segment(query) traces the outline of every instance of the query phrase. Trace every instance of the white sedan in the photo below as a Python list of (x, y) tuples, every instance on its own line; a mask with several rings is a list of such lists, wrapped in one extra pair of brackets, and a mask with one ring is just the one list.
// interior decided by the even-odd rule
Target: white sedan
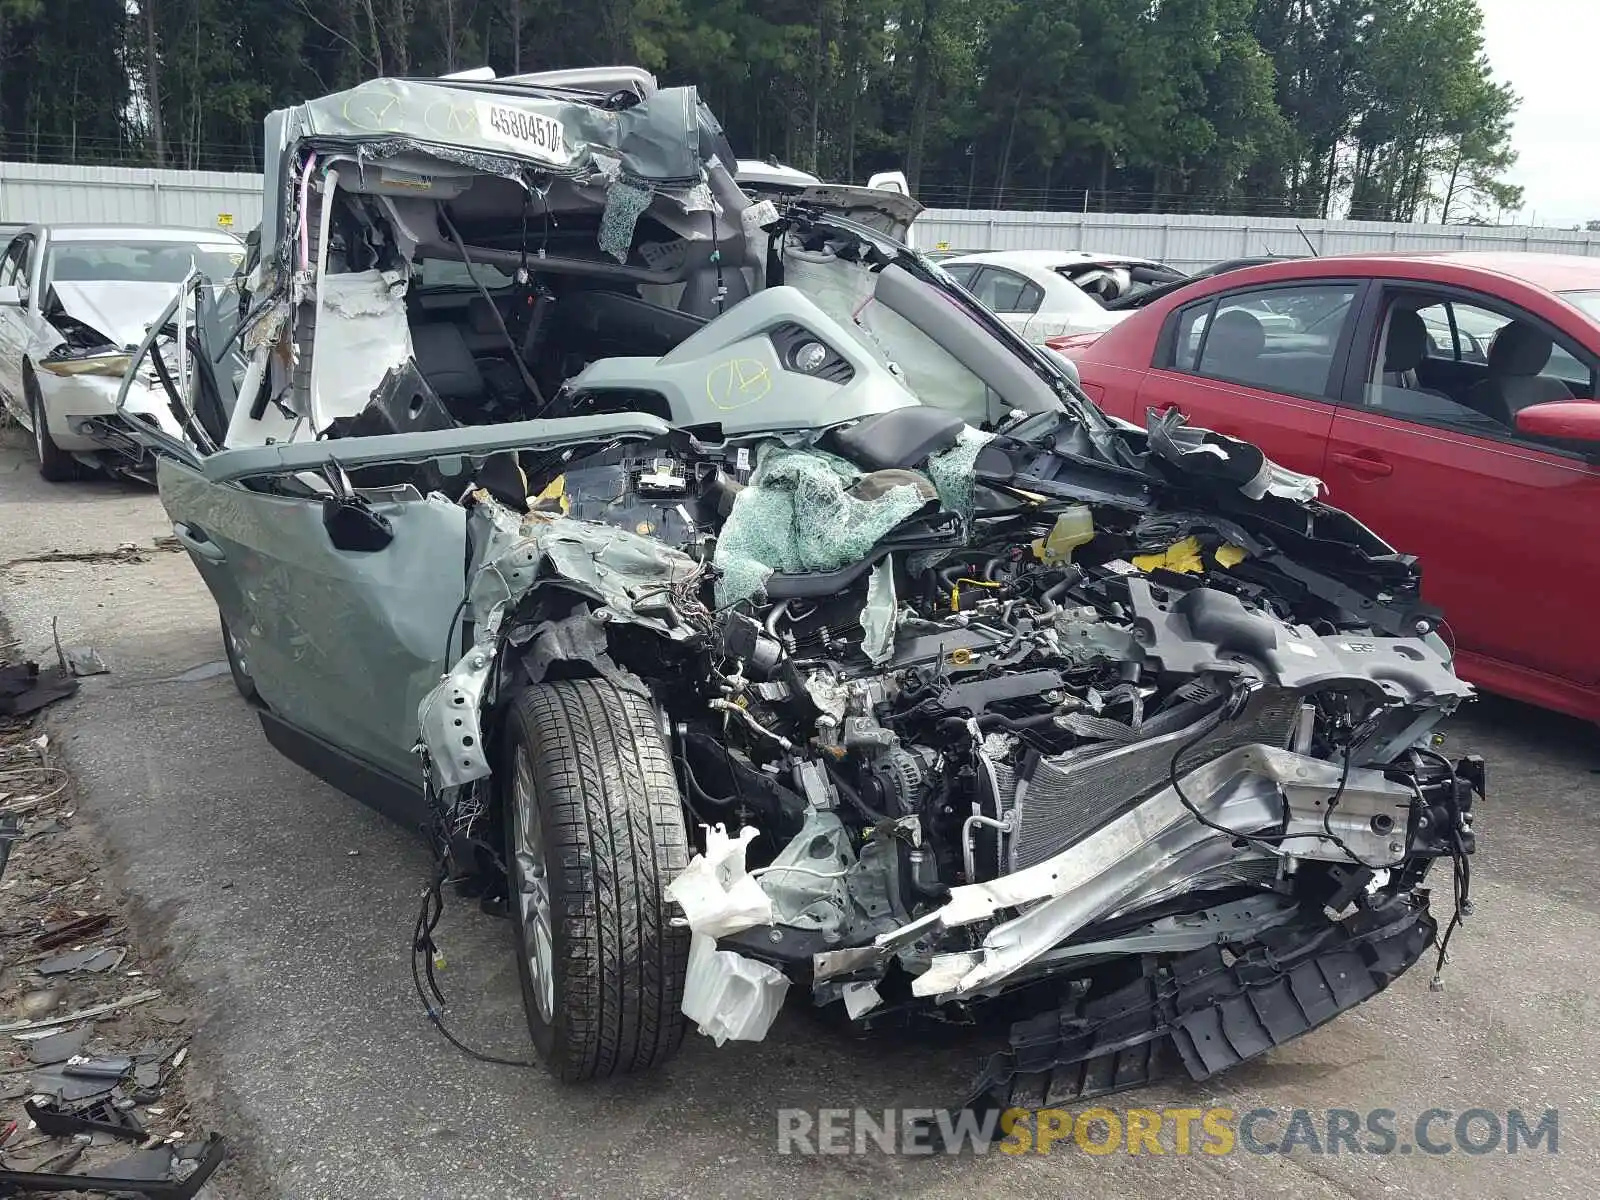
[[(115, 403), (131, 350), (143, 340), (147, 324), (161, 313), (193, 266), (217, 283), (228, 281), (245, 254), (243, 242), (223, 230), (120, 226), (32, 225), (21, 229), (0, 254), (0, 400), (33, 436), (41, 474), (52, 482), (77, 478), (88, 465), (136, 473), (146, 452), (128, 431)], [(129, 394), (125, 412), (182, 437), (163, 390), (153, 378), (141, 378)]]
[(1108, 311), (1102, 303), (1129, 294), (1131, 290), (1154, 286), (1184, 277), (1182, 272), (1153, 260), (1083, 251), (1012, 251), (974, 253), (943, 260), (938, 264), (1011, 327), (1038, 346), (1048, 338), (1069, 334), (1102, 333), (1125, 318), (1128, 312)]

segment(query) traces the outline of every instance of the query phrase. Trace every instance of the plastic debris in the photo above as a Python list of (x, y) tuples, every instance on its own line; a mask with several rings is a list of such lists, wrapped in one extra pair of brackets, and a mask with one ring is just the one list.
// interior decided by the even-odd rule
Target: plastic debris
[(102, 1100), (73, 1109), (67, 1109), (54, 1104), (29, 1100), (24, 1106), (25, 1112), (42, 1134), (54, 1137), (70, 1137), (86, 1134), (104, 1133), (117, 1138), (134, 1141), (143, 1140), (147, 1131), (133, 1114), (119, 1109), (110, 1101)]
[(681, 905), (692, 932), (714, 938), (772, 922), (773, 916), (771, 901), (756, 879), (746, 872), (745, 857), (749, 842), (759, 835), (754, 826), (743, 826), (737, 838), (728, 838), (724, 825), (706, 826), (706, 852), (693, 858), (687, 868), (667, 886), (667, 895)]
[(41, 975), (50, 976), (76, 971), (101, 973), (112, 969), (121, 964), (127, 953), (126, 948), (117, 947), (87, 949), (66, 954), (37, 964), (34, 969)]
[(29, 1059), (37, 1065), (50, 1065), (64, 1062), (80, 1053), (92, 1035), (95, 1027), (90, 1023), (78, 1029), (59, 1033), (33, 1041), (28, 1048)]
[(160, 998), (162, 993), (158, 990), (150, 990), (120, 999), (62, 1015), (39, 1020), (26, 1020), (0, 1025), (0, 1033), (10, 1033), (22, 1040), (30, 1040), (34, 1037), (43, 1035), (40, 1031), (74, 1023), (78, 1021), (121, 1011)]
[(882, 999), (875, 983), (868, 981), (847, 983), (842, 990), (842, 997), (849, 1017), (854, 1021), (882, 1004)]
[(790, 982), (778, 969), (733, 952), (717, 950), (714, 937), (696, 932), (692, 937), (682, 1010), (718, 1047), (730, 1040), (759, 1041), (766, 1036), (781, 1009)]
[(33, 713), (57, 701), (75, 694), (80, 684), (63, 669), (58, 667), (42, 668), (35, 662), (24, 662), (0, 666), (0, 715), (20, 716)]
[(30, 1077), (30, 1089), (35, 1094), (54, 1098), (58, 1102), (70, 1104), (109, 1096), (119, 1083), (119, 1076), (80, 1076), (68, 1074), (67, 1065), (61, 1064), (38, 1069)]
[(73, 677), (83, 677), (109, 673), (109, 669), (95, 648), (91, 646), (65, 647), (63, 654), (68, 670)]

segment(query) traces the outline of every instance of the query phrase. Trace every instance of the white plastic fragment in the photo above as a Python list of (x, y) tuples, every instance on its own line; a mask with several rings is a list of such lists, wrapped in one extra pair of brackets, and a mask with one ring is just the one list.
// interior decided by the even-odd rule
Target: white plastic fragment
[(883, 999), (872, 981), (859, 981), (846, 984), (842, 990), (842, 996), (849, 1019), (855, 1020), (881, 1005)]
[(745, 866), (746, 848), (759, 831), (751, 826), (742, 827), (737, 838), (728, 837), (723, 825), (703, 826), (706, 836), (706, 852), (693, 858), (687, 868), (666, 888), (668, 896), (679, 903), (693, 933), (713, 939), (771, 922), (773, 914), (770, 900), (757, 881), (747, 873)]
[(692, 938), (682, 1010), (718, 1047), (729, 1041), (759, 1041), (764, 1039), (781, 1009), (790, 982), (778, 969), (733, 952), (717, 950), (714, 936), (696, 932)]

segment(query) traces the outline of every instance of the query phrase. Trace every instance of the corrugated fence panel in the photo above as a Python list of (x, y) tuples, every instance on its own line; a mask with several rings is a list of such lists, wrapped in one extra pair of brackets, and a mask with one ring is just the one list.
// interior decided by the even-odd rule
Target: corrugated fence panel
[(1308, 238), (1319, 254), (1429, 250), (1507, 250), (1585, 254), (1600, 254), (1600, 233), (1526, 227), (1436, 226), (1404, 223), (1227, 216), (947, 210), (929, 209), (916, 222), (917, 245), (925, 250), (941, 246), (962, 250), (1039, 249), (1075, 249), (1135, 255), (1159, 260), (1183, 269), (1196, 269), (1225, 259), (1266, 254), (1305, 254)]
[(88, 166), (0, 163), (0, 222), (88, 223), (101, 224), (156, 224), (204, 227), (229, 226), (242, 236), (260, 220), (262, 179), (260, 175), (228, 172), (197, 172)]
[[(1600, 254), (1600, 233), (1519, 227), (1439, 226), (1355, 221), (1226, 216), (995, 211), (929, 209), (916, 222), (917, 245), (927, 250), (942, 244), (954, 249), (1082, 249), (1147, 257), (1192, 270), (1224, 259), (1270, 253), (1305, 254), (1307, 237), (1320, 254), (1405, 250), (1488, 249)], [(232, 230), (243, 235), (260, 220), (262, 179), (256, 174), (0, 163), (0, 222), (82, 222), (217, 226), (230, 216)]]

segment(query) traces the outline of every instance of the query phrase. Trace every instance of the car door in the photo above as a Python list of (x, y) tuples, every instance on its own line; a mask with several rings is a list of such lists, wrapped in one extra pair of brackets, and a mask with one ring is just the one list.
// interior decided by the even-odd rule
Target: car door
[(968, 287), (975, 297), (1018, 333), (1027, 336), (1031, 318), (1038, 312), (1044, 299), (1043, 289), (1017, 272), (991, 265), (984, 265)]
[[(1333, 424), (1325, 475), (1332, 502), (1348, 509), (1393, 544), (1421, 559), (1424, 596), (1444, 610), (1459, 649), (1486, 662), (1468, 673), (1493, 685), (1501, 663), (1585, 688), (1600, 683), (1600, 624), (1594, 617), (1594, 596), (1600, 592), (1600, 469), (1592, 452), (1526, 435), (1487, 410), (1480, 388), (1488, 374), (1489, 347), (1500, 330), (1514, 322), (1542, 332), (1552, 344), (1542, 375), (1562, 382), (1575, 400), (1594, 398), (1600, 346), (1585, 345), (1531, 312), (1488, 298), (1409, 285), (1384, 289), (1367, 358), (1351, 363), (1354, 386)], [(1385, 345), (1400, 310), (1418, 313), (1428, 333), (1423, 359), (1410, 378), (1383, 371), (1377, 347)]]
[(1322, 280), (1241, 290), (1208, 296), (1170, 314), (1138, 393), (1139, 411), (1177, 409), (1193, 424), (1256, 443), (1275, 462), (1301, 472), (1320, 476), (1335, 412), (1334, 398), (1342, 381), (1364, 283), (1353, 280)]
[[(268, 730), (288, 730), (291, 744), (275, 736), (278, 747), (312, 771), (350, 791), (349, 768), (328, 746), (400, 782), (417, 780), (418, 705), (461, 650), (456, 631), (467, 571), (466, 513), (458, 504), (423, 497), (409, 486), (356, 490), (339, 467), (294, 470), (277, 465), (290, 447), (254, 445), (208, 449), (146, 429), (141, 436), (158, 449), (157, 485), (174, 532), (211, 592), (269, 717)], [(192, 315), (206, 303), (194, 294), (212, 285), (196, 280), (180, 292), (136, 354), (130, 379), (163, 347), (172, 400), (187, 409), (204, 387), (216, 387), (213, 324)], [(387, 529), (387, 538), (351, 537), (374, 527)]]
[(0, 259), (0, 289), (14, 289), (5, 291), (6, 303), (0, 303), (0, 390), (14, 410), (20, 413), (26, 411), (22, 385), (22, 362), (29, 335), (27, 301), (29, 252), (33, 238), (24, 232), (13, 239)]

